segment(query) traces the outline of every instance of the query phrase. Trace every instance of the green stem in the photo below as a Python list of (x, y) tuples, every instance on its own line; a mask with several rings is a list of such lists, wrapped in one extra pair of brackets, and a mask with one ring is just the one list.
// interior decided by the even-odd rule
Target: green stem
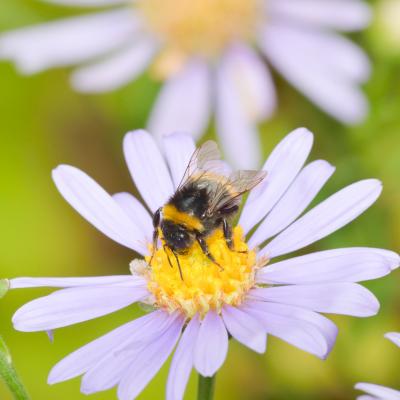
[(215, 385), (215, 381), (216, 375), (215, 375), (211, 377), (205, 377), (200, 374), (198, 374), (198, 393), (197, 400), (212, 400), (214, 396)]
[(29, 400), (30, 398), (15, 369), (12, 363), (12, 358), (4, 341), (0, 336), (0, 376), (4, 381), (7, 385), (16, 400)]

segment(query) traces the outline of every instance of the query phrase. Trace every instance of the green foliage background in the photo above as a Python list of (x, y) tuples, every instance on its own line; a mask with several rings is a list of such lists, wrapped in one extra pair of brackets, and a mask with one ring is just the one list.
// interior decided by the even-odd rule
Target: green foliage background
[[(0, 277), (33, 276), (77, 276), (127, 273), (128, 263), (135, 255), (104, 237), (81, 218), (59, 195), (50, 179), (50, 172), (58, 163), (70, 163), (86, 171), (111, 192), (134, 190), (122, 157), (121, 144), (124, 133), (134, 128), (143, 127), (159, 86), (145, 76), (114, 93), (92, 96), (76, 94), (68, 85), (68, 69), (56, 69), (30, 77), (21, 77), (10, 63), (2, 62), (0, 66)], [(278, 76), (279, 110), (272, 119), (261, 127), (264, 156), (286, 133), (299, 126), (306, 126), (316, 134), (312, 159), (324, 158), (336, 165), (337, 171), (324, 190), (319, 199), (358, 179), (376, 177), (384, 181), (384, 192), (376, 204), (355, 222), (329, 237), (313, 245), (309, 251), (348, 246), (374, 246), (400, 250), (400, 39), (390, 38), (385, 21), (379, 20), (382, 1), (371, 1), (377, 18), (368, 30), (353, 37), (368, 51), (374, 67), (372, 78), (365, 88), (371, 102), (371, 112), (364, 124), (354, 127), (344, 127), (322, 113)], [(370, 381), (399, 388), (400, 351), (382, 337), (385, 332), (400, 330), (400, 312), (399, 271), (391, 276), (365, 284), (379, 297), (382, 307), (378, 317), (363, 319), (334, 317), (340, 328), (337, 344), (327, 361), (322, 361), (274, 338), (270, 337), (267, 354), (260, 356), (236, 343), (231, 341), (228, 358), (218, 377), (216, 399), (314, 400), (353, 399), (356, 394), (352, 387), (356, 381)], [(11, 315), (26, 301), (47, 293), (46, 288), (10, 292), (0, 303), (0, 333), (6, 340), (13, 354), (15, 363), (34, 400), (73, 399), (87, 398), (79, 392), (79, 379), (53, 386), (46, 385), (48, 370), (62, 357), (78, 347), (140, 314), (140, 309), (130, 308), (110, 316), (56, 331), (53, 345), (44, 333), (23, 333), (12, 330)], [(83, 10), (53, 6), (33, 0), (0, 0), (0, 31), (77, 14)], [(144, 399), (163, 399), (168, 366), (165, 366), (139, 398)], [(187, 399), (195, 399), (196, 379), (193, 375), (187, 391)], [(93, 395), (93, 399), (116, 399), (114, 390)], [(0, 400), (12, 399), (7, 389), (0, 384)], [(215, 135), (210, 126), (209, 137)]]

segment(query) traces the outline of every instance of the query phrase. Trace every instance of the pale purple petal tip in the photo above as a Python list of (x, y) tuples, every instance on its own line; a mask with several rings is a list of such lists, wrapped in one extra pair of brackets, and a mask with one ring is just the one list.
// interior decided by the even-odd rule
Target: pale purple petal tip
[(235, 339), (258, 353), (264, 353), (266, 349), (266, 343), (267, 339), (265, 330), (261, 324), (253, 317), (244, 311), (240, 310), (240, 308), (229, 306), (225, 306), (222, 311), (222, 317), (229, 332)]
[(399, 348), (400, 346), (400, 333), (396, 332), (389, 332), (385, 334), (384, 337), (388, 339), (398, 346)]
[(248, 313), (257, 319), (268, 333), (281, 339), (303, 350), (315, 355), (321, 359), (325, 359), (331, 350), (336, 339), (337, 333), (337, 327), (329, 320), (320, 314), (297, 307), (281, 304), (269, 303), (257, 301), (248, 301), (241, 307)]
[(106, 191), (96, 182), (85, 173), (74, 167), (67, 165), (61, 165), (52, 171), (53, 180), (61, 194), (68, 203), (88, 221), (104, 234), (117, 242), (138, 252), (143, 255), (147, 253), (145, 237), (142, 231), (130, 219), (124, 211)]
[(57, 291), (47, 296), (39, 298), (28, 303), (21, 307), (14, 315), (12, 319), (15, 329), (26, 332), (37, 331), (45, 331), (81, 322), (95, 318), (114, 312), (127, 306), (148, 296), (148, 290), (144, 287), (106, 287), (99, 286), (95, 287), (83, 287), (63, 289)]
[(282, 232), (277, 236), (260, 251), (259, 257), (266, 255), (270, 258), (276, 257), (302, 248), (328, 235), (346, 225), (356, 218), (372, 205), (377, 199), (381, 193), (382, 189), (382, 185), (380, 181), (375, 179), (367, 179), (355, 183), (348, 186), (333, 195), (312, 209)]
[(268, 284), (303, 284), (343, 282), (356, 282), (374, 279), (389, 274), (391, 270), (398, 267), (399, 257), (396, 253), (387, 250), (371, 248), (363, 248), (343, 248), (317, 252), (302, 256), (292, 258), (270, 265), (261, 269), (257, 273), (257, 282)]
[(357, 383), (355, 386), (356, 389), (363, 391), (370, 395), (375, 396), (379, 399), (386, 400), (399, 400), (400, 398), (400, 391), (399, 391), (383, 386), (370, 383)]
[(348, 315), (363, 317), (373, 316), (379, 311), (379, 303), (375, 296), (368, 290), (359, 284), (353, 283), (325, 283), (327, 284), (303, 285), (293, 285), (254, 289), (250, 292), (250, 296), (264, 301), (297, 306), (318, 312)]
[(390, 252), (391, 254), (391, 270), (393, 270), (397, 269), (400, 265), (400, 255), (394, 252)]

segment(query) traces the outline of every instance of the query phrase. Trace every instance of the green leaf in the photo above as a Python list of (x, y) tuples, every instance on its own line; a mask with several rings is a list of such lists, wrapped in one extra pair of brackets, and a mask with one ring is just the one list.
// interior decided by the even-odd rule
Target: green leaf
[(12, 363), (12, 357), (4, 341), (0, 336), (0, 376), (9, 388), (13, 395), (15, 400), (29, 400), (30, 398), (14, 367)]
[(7, 292), (8, 292), (9, 288), (9, 281), (6, 279), (0, 279), (0, 298), (4, 297)]
[(12, 364), (12, 359), (8, 349), (3, 339), (0, 336), (0, 357), (4, 357), (5, 362), (10, 365)]

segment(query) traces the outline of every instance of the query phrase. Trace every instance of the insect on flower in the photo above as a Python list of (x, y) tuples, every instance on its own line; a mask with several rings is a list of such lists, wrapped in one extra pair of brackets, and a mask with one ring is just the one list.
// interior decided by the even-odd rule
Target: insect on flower
[[(309, 205), (333, 173), (335, 168), (324, 160), (316, 160), (304, 165), (312, 148), (313, 134), (301, 127), (286, 136), (271, 153), (262, 169), (268, 173), (261, 183), (264, 173), (240, 171), (232, 174), (219, 158), (214, 143), (208, 142), (196, 152), (194, 140), (188, 135), (176, 133), (163, 138), (162, 149), (146, 131), (129, 132), (124, 139), (124, 153), (132, 178), (145, 204), (126, 192), (111, 195), (83, 171), (68, 165), (60, 165), (53, 172), (53, 179), (62, 196), (86, 219), (104, 234), (143, 257), (132, 261), (130, 273), (117, 276), (50, 278), (16, 278), (9, 281), (10, 289), (48, 286), (61, 289), (23, 305), (13, 316), (14, 329), (26, 332), (49, 331), (107, 315), (138, 302), (152, 305), (151, 311), (112, 330), (71, 353), (54, 366), (47, 381), (52, 384), (82, 375), (81, 392), (89, 394), (117, 387), (118, 400), (132, 400), (138, 396), (173, 353), (165, 395), (167, 400), (182, 400), (191, 371), (195, 369), (202, 377), (213, 377), (224, 363), (228, 352), (230, 337), (258, 353), (265, 353), (268, 335), (277, 337), (324, 360), (333, 348), (338, 330), (335, 324), (322, 314), (338, 314), (366, 317), (374, 315), (379, 311), (379, 302), (371, 292), (357, 283), (387, 275), (400, 265), (399, 255), (388, 250), (365, 247), (350, 247), (327, 250), (276, 260), (322, 239), (355, 219), (376, 201), (383, 185), (376, 179), (367, 179), (349, 185), (307, 211)], [(171, 268), (168, 247), (152, 245), (153, 226), (151, 217), (161, 208), (160, 225), (168, 220), (168, 206), (182, 204), (175, 199), (194, 180), (198, 188), (204, 175), (210, 175), (203, 185), (215, 194), (218, 182), (224, 189), (223, 194), (231, 200), (233, 191), (240, 193), (254, 185), (243, 206), (237, 223), (232, 224), (233, 251), (229, 248), (222, 222), (214, 229), (212, 224), (205, 238), (210, 252), (222, 269), (207, 257), (193, 234), (193, 245), (186, 241), (179, 249), (175, 242), (169, 243), (176, 251), (187, 247), (187, 251), (177, 252), (183, 280), (177, 267)], [(230, 218), (236, 213), (240, 195), (232, 203)], [(187, 205), (186, 212), (177, 215), (186, 218), (196, 216)], [(214, 204), (223, 204), (222, 200), (213, 195)], [(160, 238), (167, 236), (160, 227)], [(195, 200), (197, 206), (209, 204)], [(194, 198), (184, 195), (188, 202)], [(184, 233), (192, 231), (185, 226)]]
[[(182, 281), (183, 279), (178, 254), (184, 254), (197, 242), (204, 254), (214, 263), (223, 269), (209, 250), (206, 238), (218, 228), (222, 228), (227, 247), (234, 252), (233, 234), (231, 221), (238, 212), (242, 195), (249, 191), (262, 181), (266, 175), (266, 171), (241, 170), (231, 173), (226, 166), (220, 159), (220, 153), (215, 141), (207, 141), (193, 153), (181, 182), (173, 195), (164, 206), (159, 208), (155, 213), (153, 219), (154, 232), (153, 237), (153, 255), (156, 248), (159, 235), (161, 230), (164, 250), (169, 249), (175, 257)], [(168, 256), (168, 260), (172, 268), (172, 264)]]

